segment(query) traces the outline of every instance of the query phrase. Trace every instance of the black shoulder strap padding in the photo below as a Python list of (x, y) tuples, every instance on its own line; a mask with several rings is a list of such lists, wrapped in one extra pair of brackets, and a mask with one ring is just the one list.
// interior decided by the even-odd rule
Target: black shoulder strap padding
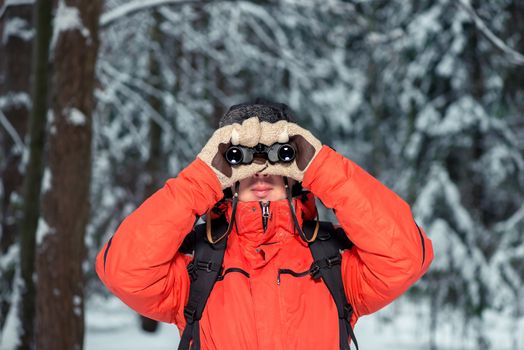
[[(340, 350), (350, 350), (349, 339), (350, 337), (358, 350), (358, 344), (356, 338), (350, 324), (350, 320), (353, 312), (353, 308), (349, 303), (345, 294), (341, 270), (341, 255), (340, 250), (352, 248), (352, 244), (345, 233), (342, 229), (335, 229), (331, 222), (320, 222), (320, 226), (316, 241), (308, 244), (314, 260), (311, 270), (316, 270), (328, 288), (333, 298), (337, 308), (339, 319)], [(304, 221), (303, 230), (309, 238), (311, 236), (316, 224), (314, 221)]]
[[(183, 332), (178, 349), (181, 350), (200, 350), (200, 327), (199, 322), (211, 291), (221, 272), (224, 255), (227, 244), (227, 237), (214, 245), (208, 242), (206, 234), (206, 223), (195, 226), (193, 231), (189, 234), (182, 245), (186, 251), (194, 251), (194, 257), (192, 261), (188, 266), (188, 271), (191, 281), (188, 302), (184, 309), (184, 314), (186, 322), (186, 326)], [(212, 221), (212, 233), (217, 236), (225, 233), (228, 227), (227, 221), (222, 217)]]

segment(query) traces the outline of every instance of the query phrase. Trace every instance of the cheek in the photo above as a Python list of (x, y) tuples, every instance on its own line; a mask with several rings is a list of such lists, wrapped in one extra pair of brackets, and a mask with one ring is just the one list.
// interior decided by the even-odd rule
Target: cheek
[(273, 197), (272, 200), (274, 201), (281, 200), (286, 198), (286, 192), (284, 187), (278, 187), (273, 190), (272, 197)]
[[(242, 201), (249, 201), (252, 195), (251, 191), (249, 191), (249, 187), (247, 181), (243, 180), (240, 181), (240, 182), (238, 194), (239, 196), (239, 200)], [(234, 192), (234, 190), (232, 187), (232, 191)]]
[(275, 186), (272, 192), (272, 200), (276, 201), (277, 200), (281, 200), (286, 198), (287, 196), (286, 190), (283, 183), (281, 185)]
[(242, 202), (253, 201), (254, 199), (252, 193), (249, 191), (239, 191), (238, 200)]

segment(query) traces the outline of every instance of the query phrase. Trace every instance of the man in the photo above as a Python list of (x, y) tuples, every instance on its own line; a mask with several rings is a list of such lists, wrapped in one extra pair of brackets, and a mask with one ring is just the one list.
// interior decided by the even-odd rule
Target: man
[[(196, 349), (347, 349), (351, 328), (344, 329), (344, 321), (352, 327), (360, 316), (375, 312), (405, 292), (428, 268), (433, 258), (432, 243), (414, 221), (409, 206), (399, 197), (354, 163), (321, 143), (308, 131), (293, 123), (287, 106), (258, 101), (232, 107), (221, 120), (220, 125), (196, 159), (124, 220), (113, 237), (103, 248), (97, 258), (97, 272), (107, 287), (133, 309), (150, 318), (176, 324), (183, 333), (181, 347)], [(203, 297), (206, 306), (196, 320), (191, 309), (196, 293), (190, 285), (212, 270), (210, 263), (203, 267), (195, 248), (195, 260), (180, 247), (192, 229), (196, 218), (208, 213), (207, 223), (225, 218), (225, 233), (212, 231), (210, 223), (206, 228), (206, 245), (214, 247), (227, 240), (220, 269), (212, 282), (209, 297)], [(327, 207), (333, 209), (342, 228), (342, 234), (354, 244), (342, 252), (341, 259), (319, 269), (313, 248), (321, 245), (326, 236), (318, 224), (307, 233), (305, 222), (315, 222), (316, 213), (314, 195)], [(338, 277), (342, 295), (335, 296), (337, 283), (327, 281)], [(341, 297), (347, 308), (340, 308)]]

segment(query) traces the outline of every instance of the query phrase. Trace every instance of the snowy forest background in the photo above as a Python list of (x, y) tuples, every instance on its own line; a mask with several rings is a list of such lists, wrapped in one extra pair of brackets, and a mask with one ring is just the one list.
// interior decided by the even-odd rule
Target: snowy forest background
[[(391, 349), (524, 349), (524, 55), (524, 0), (390, 0), (257, 0), (141, 0), (0, 0), (0, 219), (0, 349), (81, 349), (105, 337), (94, 349), (123, 349), (121, 341), (131, 339), (136, 349), (155, 349), (153, 337), (140, 344), (134, 335), (141, 332), (137, 316), (118, 307), (95, 276), (93, 258), (124, 217), (170, 177), (174, 176), (196, 156), (228, 106), (260, 96), (290, 104), (303, 126), (387, 184), (411, 204), (417, 220), (434, 242), (435, 260), (427, 275), (398, 303), (373, 317), (376, 328), (363, 337), (388, 339)], [(173, 332), (168, 346), (157, 349), (176, 349), (177, 339)], [(402, 327), (404, 333), (386, 331)]]

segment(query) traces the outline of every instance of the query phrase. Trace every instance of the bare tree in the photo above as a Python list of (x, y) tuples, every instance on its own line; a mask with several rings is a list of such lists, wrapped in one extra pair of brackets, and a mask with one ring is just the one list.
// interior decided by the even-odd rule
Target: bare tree
[(52, 120), (50, 126), (48, 160), (49, 187), (44, 188), (41, 226), (37, 251), (37, 268), (38, 282), (36, 332), (36, 344), (38, 349), (82, 349), (84, 330), (84, 304), (83, 300), (84, 280), (82, 265), (85, 255), (84, 238), (90, 210), (89, 197), (91, 166), (92, 113), (94, 106), (95, 66), (99, 44), (98, 25), (101, 8), (101, 1), (64, 0), (59, 2), (56, 12), (54, 32), (51, 45), (54, 70), (52, 81)]

